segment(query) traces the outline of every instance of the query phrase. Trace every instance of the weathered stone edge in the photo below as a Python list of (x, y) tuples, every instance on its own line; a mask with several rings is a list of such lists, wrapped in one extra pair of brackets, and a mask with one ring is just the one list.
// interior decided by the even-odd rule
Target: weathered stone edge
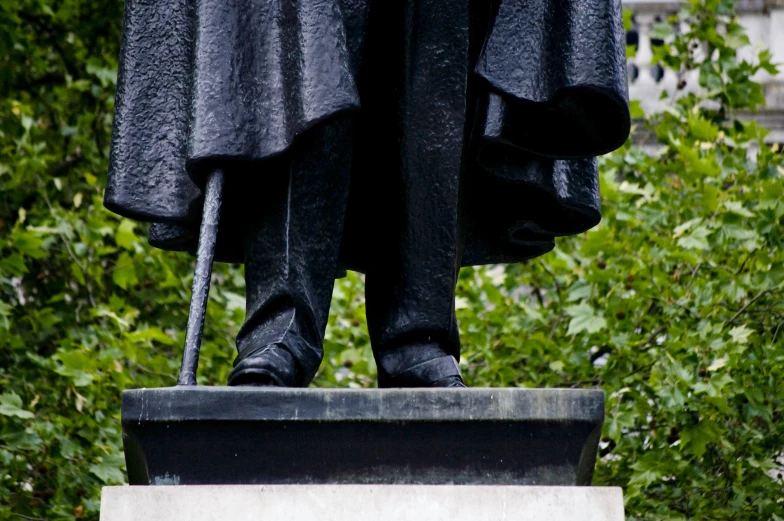
[(393, 422), (400, 421), (575, 421), (602, 424), (604, 417), (604, 392), (600, 390), (493, 388), (446, 389), (286, 389), (207, 387), (170, 388), (126, 390), (123, 394), (123, 422), (245, 421), (327, 421), (332, 422), (355, 421)]
[(242, 521), (266, 518), (299, 520), (319, 518), (326, 521), (399, 520), (428, 519), (434, 521), (474, 521), (478, 519), (507, 519), (511, 521), (549, 521), (563, 519), (578, 521), (624, 521), (624, 509), (621, 489), (616, 487), (568, 487), (457, 485), (263, 485), (259, 486), (173, 486), (151, 487), (106, 487), (102, 491), (101, 521), (133, 521), (231, 519)]

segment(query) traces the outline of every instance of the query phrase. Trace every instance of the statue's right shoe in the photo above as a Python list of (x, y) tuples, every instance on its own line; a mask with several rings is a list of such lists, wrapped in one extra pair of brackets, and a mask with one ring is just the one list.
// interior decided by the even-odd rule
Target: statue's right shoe
[(420, 363), (398, 374), (390, 375), (379, 379), (379, 387), (392, 388), (415, 388), (428, 387), (451, 388), (466, 388), (462, 379), (457, 362), (453, 356), (444, 356), (435, 359)]
[(391, 350), (381, 355), (377, 361), (380, 388), (420, 388), (424, 387), (461, 388), (465, 387), (457, 361), (454, 357), (445, 353), (437, 346), (432, 345), (413, 345)]
[(234, 363), (234, 367), (229, 376), (228, 386), (260, 386), (283, 387), (301, 387), (296, 361), (289, 351), (279, 344), (272, 344), (255, 348), (249, 348), (239, 354)]

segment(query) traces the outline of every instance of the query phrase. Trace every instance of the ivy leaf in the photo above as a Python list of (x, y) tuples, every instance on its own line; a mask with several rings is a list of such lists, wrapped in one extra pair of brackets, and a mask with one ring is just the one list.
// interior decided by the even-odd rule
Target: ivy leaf
[(634, 426), (636, 421), (636, 417), (633, 412), (627, 411), (620, 412), (614, 412), (610, 414), (609, 421), (607, 425), (608, 433), (609, 438), (618, 443), (624, 434), (624, 431)]
[(11, 391), (12, 392), (7, 392), (0, 395), (0, 415), (8, 416), (12, 416), (24, 419), (29, 419), (35, 417), (34, 413), (23, 409), (21, 397)]
[(663, 40), (669, 37), (673, 34), (673, 28), (671, 24), (667, 23), (655, 23), (653, 27), (650, 32), (650, 37), (655, 39), (659, 39)]
[(693, 226), (701, 221), (701, 219), (693, 219), (685, 222), (678, 226), (674, 229), (673, 238), (678, 238), (680, 237)]
[(754, 213), (745, 208), (741, 202), (737, 201), (726, 201), (723, 206), (730, 212), (741, 216), (748, 217), (754, 217)]
[(700, 141), (714, 141), (718, 135), (719, 131), (718, 127), (717, 127), (705, 118), (698, 116), (691, 116), (688, 121), (691, 133)]
[(601, 331), (607, 327), (607, 322), (605, 318), (597, 314), (593, 307), (584, 302), (578, 305), (567, 307), (566, 312), (572, 319), (569, 324), (567, 335), (574, 335), (581, 332), (594, 333)]
[(174, 345), (176, 344), (175, 340), (160, 329), (156, 327), (152, 327), (150, 328), (142, 329), (125, 334), (126, 338), (131, 341), (136, 343), (151, 340), (158, 342), (165, 345)]
[(639, 100), (632, 100), (630, 103), (630, 114), (633, 119), (641, 119), (645, 118), (645, 113)]
[(120, 454), (117, 454), (103, 457), (99, 463), (91, 465), (88, 470), (106, 484), (118, 484), (124, 482), (125, 476), (123, 471), (124, 463), (124, 457)]
[(590, 297), (592, 292), (592, 287), (587, 284), (576, 284), (569, 290), (567, 300), (569, 302), (581, 301)]
[(733, 328), (729, 332), (730, 336), (732, 337), (733, 341), (742, 344), (748, 343), (749, 339), (754, 332), (754, 331), (750, 329), (744, 324), (744, 325)]
[(245, 311), (246, 307), (246, 300), (245, 296), (232, 292), (226, 291), (222, 293), (226, 300), (226, 308), (232, 311), (236, 310)]
[(26, 256), (36, 259), (41, 259), (47, 256), (47, 252), (45, 248), (43, 239), (36, 234), (24, 230), (16, 229), (11, 236), (11, 240), (14, 247), (21, 253)]
[(91, 59), (86, 66), (86, 71), (90, 74), (95, 76), (100, 82), (103, 87), (106, 87), (117, 83), (117, 69), (113, 68), (109, 68), (102, 66), (99, 60), (95, 59)]
[(680, 437), (683, 447), (689, 447), (696, 457), (701, 458), (704, 454), (708, 444), (718, 441), (721, 432), (717, 425), (713, 422), (708, 420), (702, 420), (697, 425), (681, 430)]
[(629, 485), (638, 485), (643, 488), (648, 486), (659, 480), (661, 477), (660, 471), (642, 466), (639, 463), (632, 466), (634, 471), (629, 481)]
[(715, 360), (714, 361), (707, 369), (707, 370), (712, 372), (720, 369), (726, 366), (727, 364), (727, 359), (726, 357), (722, 357)]
[(14, 253), (6, 257), (0, 259), (0, 272), (12, 276), (17, 276), (22, 275), (28, 272), (24, 259), (19, 253)]
[(115, 232), (115, 241), (119, 247), (129, 250), (133, 250), (136, 244), (139, 240), (135, 233), (136, 223), (128, 219), (123, 219)]
[(706, 250), (710, 248), (707, 238), (711, 235), (712, 231), (703, 226), (700, 226), (695, 229), (687, 236), (678, 239), (677, 244), (682, 247), (688, 249), (693, 249)]
[(134, 260), (126, 251), (118, 257), (112, 276), (112, 280), (121, 288), (126, 290), (134, 286), (138, 283), (138, 277), (134, 265)]
[(0, 301), (0, 324), (7, 330), (9, 330), (11, 326), (9, 318), (12, 316), (13, 306), (4, 302)]

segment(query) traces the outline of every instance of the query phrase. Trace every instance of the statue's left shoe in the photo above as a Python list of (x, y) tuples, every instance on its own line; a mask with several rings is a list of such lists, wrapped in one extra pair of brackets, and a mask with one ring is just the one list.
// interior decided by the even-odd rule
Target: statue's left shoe
[(278, 344), (271, 344), (254, 349), (250, 348), (238, 356), (234, 363), (234, 367), (229, 376), (228, 385), (236, 386), (298, 387), (302, 385), (300, 380), (298, 368), (294, 357), (286, 348)]
[(395, 350), (381, 355), (378, 365), (379, 377), (379, 388), (417, 388), (428, 387), (451, 388), (465, 388), (457, 361), (453, 356), (444, 354), (439, 348), (435, 357), (425, 358), (434, 354), (432, 346), (408, 346), (404, 348)]

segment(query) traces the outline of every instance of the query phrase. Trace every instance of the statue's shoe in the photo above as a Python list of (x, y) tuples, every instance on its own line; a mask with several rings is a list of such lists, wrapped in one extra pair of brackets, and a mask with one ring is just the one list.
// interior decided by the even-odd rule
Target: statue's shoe
[(450, 376), (433, 383), (430, 387), (453, 388), (467, 388), (460, 375), (454, 376)]
[(298, 387), (298, 373), (296, 361), (289, 351), (278, 344), (272, 344), (255, 348), (249, 348), (239, 354), (234, 363), (234, 367), (229, 376), (228, 385), (233, 386), (257, 386)]
[(451, 388), (466, 388), (462, 379), (458, 364), (454, 357), (446, 355), (418, 363), (402, 371), (392, 374), (379, 374), (379, 387), (388, 388), (417, 388), (428, 387)]

